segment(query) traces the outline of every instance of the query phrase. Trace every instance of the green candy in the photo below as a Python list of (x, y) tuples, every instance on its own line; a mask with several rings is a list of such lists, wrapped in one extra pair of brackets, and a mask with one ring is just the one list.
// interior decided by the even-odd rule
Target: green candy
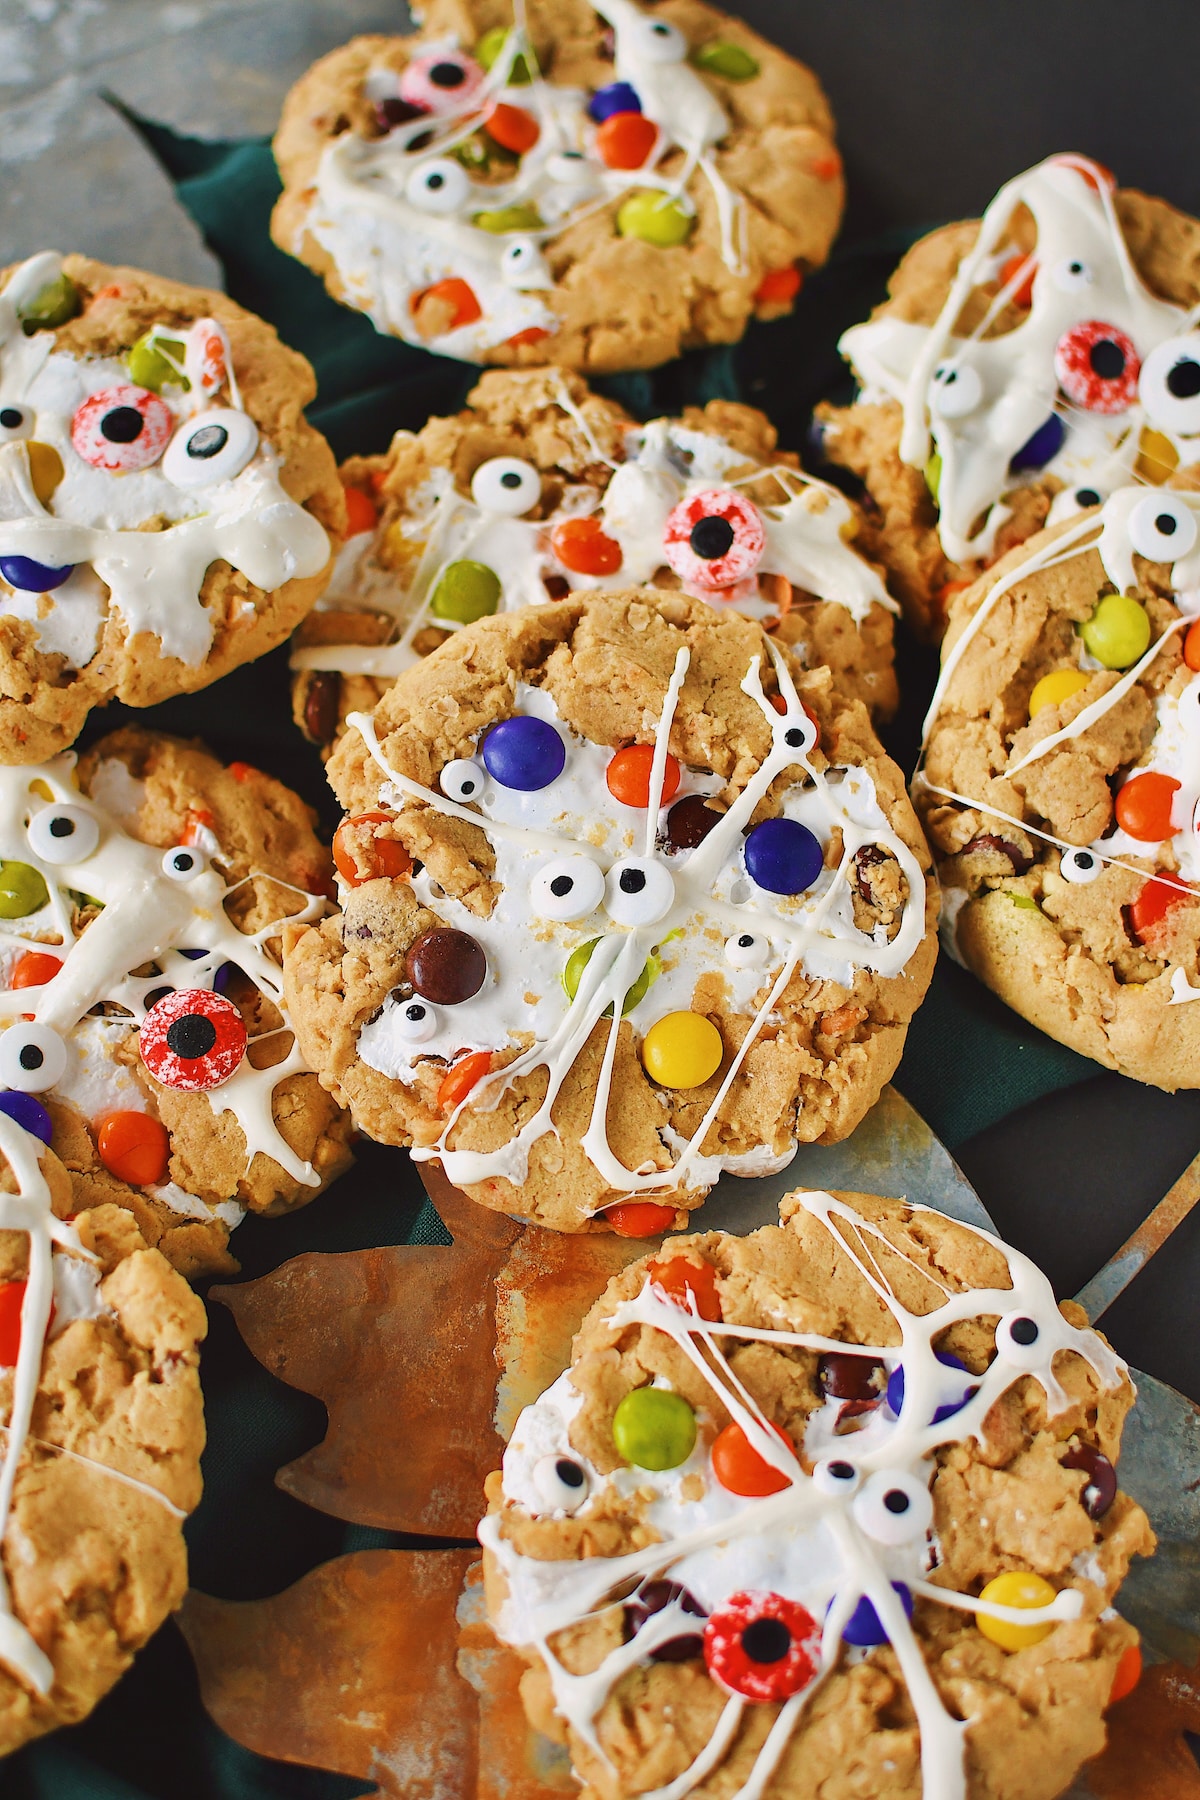
[[(503, 51), (511, 29), (504, 26), (497, 26), (485, 33), (476, 44), (474, 51), (475, 60), (487, 71), (491, 69)], [(514, 60), (508, 78), (509, 84), (513, 86), (528, 85), (534, 80), (534, 71), (525, 53), (521, 51)]]
[(633, 237), (660, 247), (676, 247), (686, 241), (695, 225), (695, 217), (684, 209), (678, 201), (655, 190), (640, 190), (630, 195), (619, 208), (616, 221), (619, 235)]
[(182, 341), (166, 338), (155, 338), (148, 332), (136, 341), (126, 357), (126, 364), (131, 381), (157, 394), (168, 385), (187, 392), (191, 384), (176, 365), (182, 365), (185, 353), (185, 346)]
[(942, 469), (942, 458), (939, 452), (935, 451), (929, 458), (924, 468), (924, 476), (928, 490), (935, 504), (938, 504)]
[(692, 61), (700, 69), (727, 80), (738, 82), (752, 79), (759, 74), (761, 65), (750, 53), (740, 46), (715, 39), (701, 46), (693, 53)]
[(474, 134), (449, 150), (449, 154), (470, 172), (481, 173), (486, 172), (491, 165), (492, 157), (488, 144), (484, 140), (481, 134)]
[(0, 918), (15, 919), (27, 917), (41, 910), (48, 901), (48, 890), (42, 875), (30, 865), (14, 861), (0, 863)]
[[(564, 988), (570, 1000), (575, 999), (584, 971), (596, 946), (601, 941), (597, 938), (580, 945), (573, 951), (564, 968), (562, 978)], [(656, 955), (652, 954), (647, 958), (639, 975), (627, 992), (622, 1007), (622, 1015), (626, 1016), (639, 1004), (661, 971), (661, 963)], [(603, 1016), (610, 1017), (613, 1011), (610, 1005)]]
[(629, 1464), (652, 1471), (663, 1471), (677, 1467), (689, 1458), (696, 1442), (697, 1426), (693, 1409), (682, 1396), (668, 1389), (644, 1387), (631, 1391), (619, 1403), (613, 1417), (612, 1433), (615, 1449)]
[(444, 570), (431, 598), (430, 609), (435, 617), (451, 620), (460, 624), (469, 624), (497, 612), (502, 591), (499, 578), (491, 568), (479, 562), (463, 560), (449, 564)]
[(1035, 900), (1029, 896), (1009, 893), (1009, 897), (1014, 905), (1024, 910), (1031, 910), (1036, 912), (1040, 910)]
[(1149, 647), (1152, 631), (1150, 620), (1143, 606), (1131, 596), (1113, 593), (1102, 597), (1091, 618), (1079, 628), (1086, 650), (1107, 669), (1124, 670), (1139, 661)]
[(542, 229), (543, 222), (536, 206), (530, 203), (516, 203), (502, 208), (474, 213), (472, 222), (478, 227), (493, 234)]
[(80, 298), (78, 290), (70, 277), (63, 273), (41, 290), (30, 304), (23, 309), (21, 316), (24, 332), (29, 335), (38, 330), (56, 328), (64, 324), (80, 311)]

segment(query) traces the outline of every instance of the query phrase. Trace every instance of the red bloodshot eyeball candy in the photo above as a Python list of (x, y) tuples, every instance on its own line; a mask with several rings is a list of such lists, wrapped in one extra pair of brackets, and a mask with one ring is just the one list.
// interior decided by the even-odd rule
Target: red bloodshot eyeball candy
[(669, 514), (664, 535), (664, 552), (667, 562), (684, 584), (711, 593), (731, 586), (751, 575), (763, 556), (765, 545), (765, 530), (762, 518), (754, 504), (732, 489), (714, 489), (701, 492), (678, 504)]
[(477, 93), (484, 81), (484, 70), (474, 59), (452, 48), (415, 57), (400, 73), (398, 85), (400, 98), (427, 112), (438, 115), (454, 112)]
[[(760, 1454), (752, 1445), (744, 1429), (737, 1421), (733, 1421), (718, 1434), (712, 1444), (711, 1455), (713, 1471), (720, 1485), (730, 1492), (745, 1497), (762, 1497), (779, 1492), (792, 1485), (789, 1477)], [(770, 1422), (770, 1428), (789, 1450), (793, 1450), (792, 1441), (780, 1427)]]
[(97, 1123), (96, 1144), (101, 1163), (117, 1178), (131, 1185), (157, 1185), (165, 1180), (169, 1163), (170, 1143), (166, 1128), (159, 1120), (145, 1113), (129, 1110), (107, 1113)]
[(728, 1691), (755, 1702), (782, 1702), (807, 1687), (818, 1671), (822, 1629), (805, 1607), (774, 1592), (744, 1589), (731, 1595), (725, 1605), (712, 1613), (704, 1630), (704, 1656), (709, 1675)]
[(568, 518), (556, 525), (550, 533), (551, 545), (559, 562), (572, 572), (587, 575), (611, 575), (620, 568), (622, 561), (621, 544), (605, 534), (598, 519), (592, 516)]
[(1088, 321), (1071, 328), (1059, 339), (1054, 352), (1054, 367), (1057, 380), (1068, 398), (1083, 409), (1103, 414), (1115, 414), (1125, 411), (1136, 399), (1140, 364), (1133, 341), (1119, 327), (1100, 321)]
[(243, 1059), (247, 1043), (247, 1030), (235, 1005), (220, 995), (210, 991), (181, 989), (169, 992), (150, 1009), (140, 1028), (139, 1045), (142, 1060), (151, 1075), (165, 1086), (184, 1092), (207, 1091), (231, 1078)]
[(72, 420), (71, 439), (76, 453), (91, 466), (113, 473), (127, 473), (149, 467), (160, 459), (174, 431), (174, 416), (167, 404), (152, 391), (124, 382), (101, 390), (80, 405)]
[(711, 1322), (721, 1322), (723, 1315), (716, 1283), (716, 1270), (706, 1262), (696, 1264), (681, 1256), (652, 1262), (646, 1268), (653, 1287), (688, 1312), (693, 1308), (701, 1319)]
[(1179, 791), (1180, 782), (1155, 770), (1132, 776), (1120, 789), (1115, 799), (1115, 811), (1118, 824), (1130, 836), (1142, 842), (1159, 842), (1173, 835), (1175, 831), (1171, 818), (1174, 796)]
[[(650, 781), (655, 748), (650, 745), (632, 745), (616, 751), (606, 769), (606, 783), (611, 794), (622, 804), (637, 808), (646, 808), (650, 803)], [(665, 764), (661, 804), (669, 803), (678, 790), (681, 774), (678, 760), (668, 752)]]

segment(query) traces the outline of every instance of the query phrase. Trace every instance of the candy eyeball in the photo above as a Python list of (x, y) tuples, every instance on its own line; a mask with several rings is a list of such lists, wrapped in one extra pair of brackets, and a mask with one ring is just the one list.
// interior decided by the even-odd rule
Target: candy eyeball
[(163, 459), (163, 475), (177, 486), (185, 489), (213, 485), (233, 479), (248, 465), (258, 448), (259, 434), (254, 420), (246, 413), (233, 408), (210, 408), (194, 416), (172, 438)]
[(1102, 871), (1103, 865), (1100, 857), (1087, 848), (1073, 848), (1063, 852), (1060, 861), (1059, 872), (1066, 881), (1076, 884), (1087, 884), (1096, 880)]
[(71, 440), (76, 452), (87, 464), (110, 473), (129, 473), (150, 467), (163, 455), (174, 429), (174, 416), (165, 402), (150, 390), (123, 382), (99, 391), (79, 406), (72, 419)]
[(935, 417), (943, 419), (956, 419), (967, 416), (977, 409), (983, 397), (982, 381), (977, 371), (969, 365), (951, 362), (938, 367), (931, 382), (929, 394), (929, 407)]
[(448, 798), (463, 803), (479, 799), (485, 783), (485, 773), (474, 760), (466, 758), (456, 758), (445, 765), (439, 775), (438, 780), (441, 790)]
[(1133, 341), (1118, 326), (1092, 319), (1072, 327), (1059, 338), (1054, 351), (1054, 371), (1060, 387), (1079, 408), (1107, 416), (1123, 412), (1132, 404), (1137, 394), (1140, 364)]
[(454, 214), (466, 201), (470, 191), (470, 179), (461, 164), (446, 158), (438, 158), (420, 164), (409, 174), (405, 187), (405, 195), (408, 202), (422, 212), (441, 215)]
[(765, 965), (770, 954), (769, 940), (764, 936), (748, 931), (736, 932), (725, 941), (726, 958), (732, 967), (740, 969), (760, 968)]
[(84, 860), (94, 852), (100, 842), (100, 827), (95, 817), (82, 806), (50, 804), (34, 814), (28, 823), (27, 834), (31, 850), (39, 860), (55, 865), (63, 865)]
[(501, 278), (510, 286), (520, 289), (551, 285), (550, 271), (537, 241), (531, 237), (520, 237), (509, 240), (501, 255)]
[(35, 420), (34, 410), (26, 406), (13, 403), (0, 404), (0, 444), (10, 443), (27, 439), (33, 435)]
[(673, 879), (666, 869), (649, 858), (633, 857), (620, 860), (610, 869), (606, 883), (606, 907), (610, 917), (618, 924), (633, 927), (655, 924), (665, 917), (674, 903), (675, 892)]
[(905, 1471), (878, 1471), (870, 1477), (855, 1496), (853, 1506), (855, 1520), (866, 1535), (889, 1548), (920, 1540), (932, 1526), (933, 1512), (931, 1496), (923, 1483)]
[(206, 871), (209, 865), (206, 857), (194, 847), (179, 845), (167, 850), (162, 859), (162, 872), (170, 879), (180, 883), (187, 883)]
[(446, 115), (458, 111), (482, 86), (485, 78), (483, 69), (474, 59), (453, 49), (445, 49), (416, 57), (399, 73), (398, 88), (400, 98), (434, 115)]
[(533, 1484), (547, 1508), (570, 1513), (577, 1511), (587, 1499), (590, 1489), (590, 1482), (587, 1472), (578, 1460), (572, 1456), (551, 1454), (540, 1458), (533, 1471)]
[(483, 510), (514, 517), (525, 515), (540, 501), (542, 488), (541, 475), (534, 465), (523, 459), (514, 457), (495, 457), (486, 461), (476, 469), (471, 482), (472, 499)]
[(665, 560), (684, 583), (706, 592), (717, 592), (751, 576), (764, 554), (766, 535), (762, 516), (752, 502), (733, 489), (713, 489), (700, 492), (679, 503), (667, 517), (663, 546)]
[(562, 150), (552, 154), (547, 160), (545, 167), (547, 175), (554, 181), (566, 185), (584, 185), (590, 183), (591, 169), (584, 152), (576, 150)]
[(1197, 539), (1196, 515), (1181, 496), (1167, 491), (1159, 490), (1147, 494), (1133, 507), (1128, 520), (1129, 540), (1134, 551), (1149, 560), (1157, 562), (1175, 562), (1187, 556), (1194, 547)]
[(1039, 1369), (1046, 1362), (1045, 1335), (1035, 1319), (1019, 1311), (1001, 1316), (996, 1329), (996, 1349), (999, 1357), (1006, 1363), (1024, 1371)]
[(1047, 525), (1054, 525), (1104, 503), (1107, 496), (1102, 490), (1089, 484), (1085, 484), (1073, 489), (1064, 489), (1054, 497), (1047, 519)]
[(623, 28), (622, 38), (628, 33), (629, 48), (633, 55), (655, 64), (668, 64), (682, 62), (687, 56), (688, 42), (680, 30), (664, 20), (644, 17)]
[(570, 922), (587, 916), (602, 902), (605, 892), (605, 877), (600, 867), (587, 856), (578, 855), (559, 858), (548, 863), (535, 874), (530, 885), (530, 901), (537, 915), (556, 922)]
[(1139, 382), (1139, 397), (1149, 419), (1156, 425), (1178, 436), (1187, 437), (1200, 433), (1200, 333), (1190, 333), (1165, 340), (1149, 353), (1142, 366)]
[(67, 1071), (67, 1048), (60, 1034), (48, 1026), (29, 1021), (18, 1021), (0, 1034), (0, 1085), (18, 1092), (40, 1093), (56, 1085)]
[(396, 1012), (396, 1027), (399, 1036), (407, 1042), (420, 1044), (428, 1041), (436, 1034), (439, 1022), (434, 1007), (423, 1000), (414, 998), (401, 1003)]
[(807, 752), (815, 746), (818, 736), (818, 727), (805, 713), (800, 722), (788, 726), (783, 735), (785, 744), (792, 750)]
[(1052, 282), (1061, 292), (1074, 294), (1083, 292), (1094, 283), (1094, 275), (1089, 266), (1080, 259), (1071, 258), (1062, 260), (1052, 266), (1050, 273)]
[(854, 1463), (843, 1457), (825, 1458), (817, 1463), (812, 1472), (812, 1482), (819, 1492), (828, 1496), (850, 1498), (858, 1491), (862, 1475)]

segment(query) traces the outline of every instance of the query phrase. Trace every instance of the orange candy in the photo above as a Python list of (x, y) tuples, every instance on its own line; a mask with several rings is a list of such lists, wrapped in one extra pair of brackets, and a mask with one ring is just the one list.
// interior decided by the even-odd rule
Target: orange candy
[(158, 1119), (138, 1111), (117, 1111), (105, 1115), (98, 1123), (96, 1142), (100, 1159), (106, 1168), (119, 1179), (131, 1185), (156, 1185), (166, 1180), (170, 1150), (168, 1131)]
[(228, 765), (228, 771), (235, 780), (244, 783), (255, 779), (260, 773), (254, 766), (239, 760), (235, 760)]
[(517, 348), (528, 345), (532, 346), (551, 335), (548, 329), (536, 326), (532, 326), (514, 334), (504, 342), (510, 347)]
[(1171, 821), (1172, 802), (1180, 784), (1177, 780), (1161, 773), (1150, 771), (1132, 777), (1120, 789), (1114, 802), (1118, 824), (1130, 836), (1142, 842), (1158, 842), (1172, 836), (1175, 829)]
[(700, 1318), (712, 1322), (720, 1322), (724, 1316), (716, 1286), (716, 1270), (706, 1262), (696, 1264), (683, 1257), (676, 1257), (669, 1260), (650, 1262), (647, 1271), (653, 1286), (686, 1310), (690, 1310), (693, 1304)]
[(609, 169), (634, 170), (643, 167), (655, 148), (659, 135), (657, 126), (641, 112), (624, 112), (611, 115), (598, 128), (595, 139), (596, 151)]
[(1183, 642), (1183, 658), (1187, 667), (1196, 672), (1200, 672), (1200, 619), (1196, 619), (1187, 630)]
[(183, 832), (180, 841), (183, 846), (192, 847), (199, 843), (201, 830), (213, 830), (215, 823), (215, 818), (211, 811), (206, 808), (194, 808), (187, 811)]
[(410, 855), (399, 841), (373, 836), (370, 841), (369, 867), (367, 873), (361, 873), (348, 840), (349, 829), (371, 824), (393, 822), (395, 814), (384, 811), (376, 811), (343, 820), (334, 835), (332, 849), (333, 859), (338, 871), (350, 886), (359, 886), (369, 879), (402, 877), (410, 872), (412, 865)]
[(648, 1237), (665, 1232), (673, 1225), (676, 1211), (674, 1206), (650, 1202), (625, 1201), (611, 1206), (600, 1215), (618, 1236), (634, 1239)]
[(551, 541), (555, 554), (564, 567), (576, 573), (588, 575), (610, 575), (621, 567), (622, 553), (620, 544), (605, 534), (598, 519), (589, 516), (564, 520), (552, 529)]
[(810, 166), (811, 173), (819, 180), (832, 180), (839, 176), (842, 170), (842, 159), (836, 151), (831, 151), (814, 160)]
[(44, 985), (54, 978), (62, 966), (61, 959), (49, 954), (31, 951), (23, 954), (16, 963), (11, 980), (11, 988), (19, 989)]
[(1143, 1659), (1139, 1644), (1133, 1644), (1126, 1647), (1120, 1658), (1116, 1669), (1108, 1703), (1112, 1705), (1127, 1697), (1139, 1684), (1143, 1671)]
[(1028, 262), (1027, 273), (1011, 297), (1013, 302), (1018, 306), (1026, 309), (1032, 306), (1033, 294), (1033, 282), (1036, 271), (1036, 264), (1022, 252), (1018, 251), (1008, 258), (1001, 270), (1001, 282), (1006, 285)]
[(438, 1088), (437, 1103), (441, 1110), (450, 1111), (465, 1099), (475, 1085), (490, 1071), (492, 1059), (491, 1052), (480, 1051), (467, 1054), (456, 1061), (447, 1072)]
[[(23, 1278), (0, 1283), (0, 1368), (14, 1368), (18, 1362), (21, 1334), (21, 1315), (27, 1284)], [(55, 1314), (55, 1308), (52, 1300), (47, 1330), (52, 1326)]]
[(482, 310), (474, 292), (466, 281), (457, 277), (449, 277), (411, 296), (410, 308), (415, 314), (422, 301), (428, 297), (446, 302), (452, 308), (451, 329), (475, 322), (482, 317)]
[[(788, 1477), (771, 1464), (754, 1449), (741, 1425), (734, 1421), (724, 1428), (713, 1442), (711, 1453), (713, 1471), (721, 1485), (731, 1492), (746, 1497), (763, 1497), (782, 1491), (791, 1485)], [(792, 1441), (782, 1429), (772, 1423), (771, 1428), (789, 1449), (793, 1449)]]
[(344, 485), (348, 522), (348, 536), (354, 536), (374, 529), (377, 522), (377, 511), (370, 497), (360, 488)]
[(501, 102), (496, 104), (485, 122), (484, 129), (494, 142), (520, 156), (537, 144), (540, 134), (540, 127), (535, 117), (524, 109)]
[(754, 296), (756, 303), (760, 305), (778, 305), (790, 303), (800, 291), (802, 284), (802, 273), (796, 265), (790, 265), (769, 272), (764, 276)]
[[(650, 745), (631, 745), (616, 752), (606, 769), (606, 781), (610, 792), (621, 803), (631, 807), (644, 808), (649, 805), (651, 769), (654, 757), (654, 747)], [(680, 781), (680, 767), (676, 758), (668, 752), (665, 763), (661, 803), (667, 804), (677, 792)]]
[(1147, 881), (1129, 907), (1130, 922), (1140, 941), (1144, 942), (1161, 922), (1172, 907), (1195, 897), (1191, 890), (1174, 880), (1168, 881), (1159, 877), (1152, 877)]

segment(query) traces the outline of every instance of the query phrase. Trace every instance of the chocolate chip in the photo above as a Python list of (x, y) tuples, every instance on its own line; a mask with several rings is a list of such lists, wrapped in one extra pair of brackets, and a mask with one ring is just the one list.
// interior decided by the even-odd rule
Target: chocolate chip
[(323, 671), (312, 674), (304, 702), (304, 723), (306, 732), (313, 741), (319, 744), (330, 742), (335, 736), (339, 718), (340, 690), (340, 675), (333, 671)]

